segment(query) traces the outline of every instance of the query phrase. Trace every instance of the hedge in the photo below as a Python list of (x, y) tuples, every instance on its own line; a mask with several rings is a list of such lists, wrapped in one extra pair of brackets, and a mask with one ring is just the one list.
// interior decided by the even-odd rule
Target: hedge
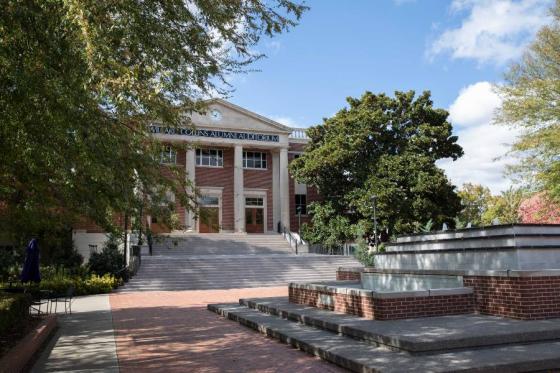
[(18, 327), (22, 327), (28, 318), (29, 316), (29, 308), (31, 304), (31, 298), (29, 294), (0, 293), (0, 336), (5, 333)]

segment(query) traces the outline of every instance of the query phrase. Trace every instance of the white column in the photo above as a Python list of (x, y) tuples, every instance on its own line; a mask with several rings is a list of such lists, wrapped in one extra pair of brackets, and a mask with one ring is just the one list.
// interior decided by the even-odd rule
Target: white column
[(234, 151), (234, 212), (235, 232), (245, 232), (245, 228), (244, 219), (245, 221), (244, 207), (245, 203), (244, 198), (244, 190), (243, 167), (243, 149), (241, 145), (236, 145)]
[(273, 221), (273, 230), (277, 232), (278, 226), (278, 222), (282, 221), (281, 220), (280, 197), (279, 189), (280, 191), (280, 186), (279, 182), (280, 178), (279, 169), (279, 153), (273, 150), (272, 155), (272, 197)]
[[(196, 165), (195, 156), (195, 149), (189, 148), (186, 152), (186, 163), (185, 161), (186, 169), (186, 176), (188, 181), (190, 181), (192, 188), (190, 188), (189, 193), (194, 193), (195, 181), (195, 163)], [(187, 231), (193, 232), (196, 230), (194, 217), (195, 215), (194, 211), (189, 211), (187, 208), (185, 215), (185, 224)]]
[(290, 213), (289, 209), (290, 205), (289, 192), (289, 185), (288, 162), (288, 151), (285, 147), (280, 150), (279, 162), (280, 174), (280, 189), (279, 187), (280, 194), (281, 214), (281, 218), (282, 224), (288, 231), (290, 227)]

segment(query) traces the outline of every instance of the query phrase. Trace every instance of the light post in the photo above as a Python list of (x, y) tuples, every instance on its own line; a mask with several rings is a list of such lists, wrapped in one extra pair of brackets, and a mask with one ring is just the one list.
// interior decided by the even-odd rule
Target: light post
[(301, 218), (302, 208), (301, 206), (297, 206), (296, 210), (298, 217), (298, 235), (301, 235), (301, 231), (300, 233), (301, 227)]
[(373, 209), (374, 230), (374, 246), (376, 253), (378, 250), (378, 242), (377, 225), (376, 208), (376, 204), (377, 196), (375, 195), (374, 194), (371, 198)]

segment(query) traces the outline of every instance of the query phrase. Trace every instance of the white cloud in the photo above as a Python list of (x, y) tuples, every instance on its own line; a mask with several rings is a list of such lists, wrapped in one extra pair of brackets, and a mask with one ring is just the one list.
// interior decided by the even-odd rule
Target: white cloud
[(506, 155), (518, 133), (504, 126), (491, 124), (494, 112), (501, 104), (501, 99), (493, 90), (490, 82), (479, 82), (462, 89), (454, 102), (450, 107), (450, 120), (454, 126), (455, 132), (459, 137), (458, 143), (463, 147), (465, 155), (455, 162), (449, 159), (439, 161), (438, 165), (444, 169), (453, 183), (459, 187), (464, 183), (468, 182), (481, 184), (489, 187), (495, 193), (505, 190), (511, 185), (511, 181), (504, 176), (504, 171), (506, 164), (511, 163), (512, 159)]
[(487, 123), (492, 117), (495, 111), (501, 104), (501, 100), (499, 96), (493, 92), (492, 85), (488, 82), (484, 81), (473, 84), (461, 90), (457, 98), (449, 109), (450, 115), (450, 119), (455, 126), (473, 126)]
[(271, 119), (277, 122), (286, 126), (293, 127), (301, 127), (301, 126), (297, 124), (296, 120), (293, 119), (293, 118), (285, 116), (267, 116)]
[(428, 57), (432, 58), (440, 54), (449, 53), (453, 59), (467, 58), (476, 60), (481, 63), (490, 62), (501, 64), (519, 57), (528, 43), (542, 26), (549, 22), (548, 10), (551, 4), (551, 0), (526, 0), (522, 1), (510, 0), (453, 0), (451, 7), (451, 14), (467, 13), (460, 26), (446, 30), (434, 40), (427, 52)]

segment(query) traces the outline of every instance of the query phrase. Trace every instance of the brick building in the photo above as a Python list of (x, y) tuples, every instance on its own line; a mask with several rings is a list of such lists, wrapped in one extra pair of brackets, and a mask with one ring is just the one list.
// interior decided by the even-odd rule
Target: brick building
[[(176, 129), (154, 125), (149, 129), (163, 143), (162, 162), (183, 165), (186, 169), (187, 175), (200, 194), (198, 213), (188, 211), (177, 202), (176, 211), (185, 232), (208, 233), (234, 232), (243, 233), (264, 233), (277, 231), (279, 224), (293, 231), (298, 231), (298, 220), (297, 207), (301, 208), (301, 222), (307, 222), (307, 204), (318, 198), (315, 190), (293, 180), (288, 174), (288, 163), (301, 154), (307, 141), (303, 130), (291, 128), (221, 99), (214, 99), (209, 102), (207, 114), (193, 114), (192, 119), (194, 126)], [(93, 241), (105, 239), (101, 232), (96, 231), (95, 227), (79, 226), (74, 233), (74, 241), (81, 252), (86, 254)], [(155, 219), (148, 217), (149, 222), (155, 232), (169, 232), (166, 228), (159, 225)], [(190, 147), (186, 151), (174, 149), (173, 144), (188, 143)]]

